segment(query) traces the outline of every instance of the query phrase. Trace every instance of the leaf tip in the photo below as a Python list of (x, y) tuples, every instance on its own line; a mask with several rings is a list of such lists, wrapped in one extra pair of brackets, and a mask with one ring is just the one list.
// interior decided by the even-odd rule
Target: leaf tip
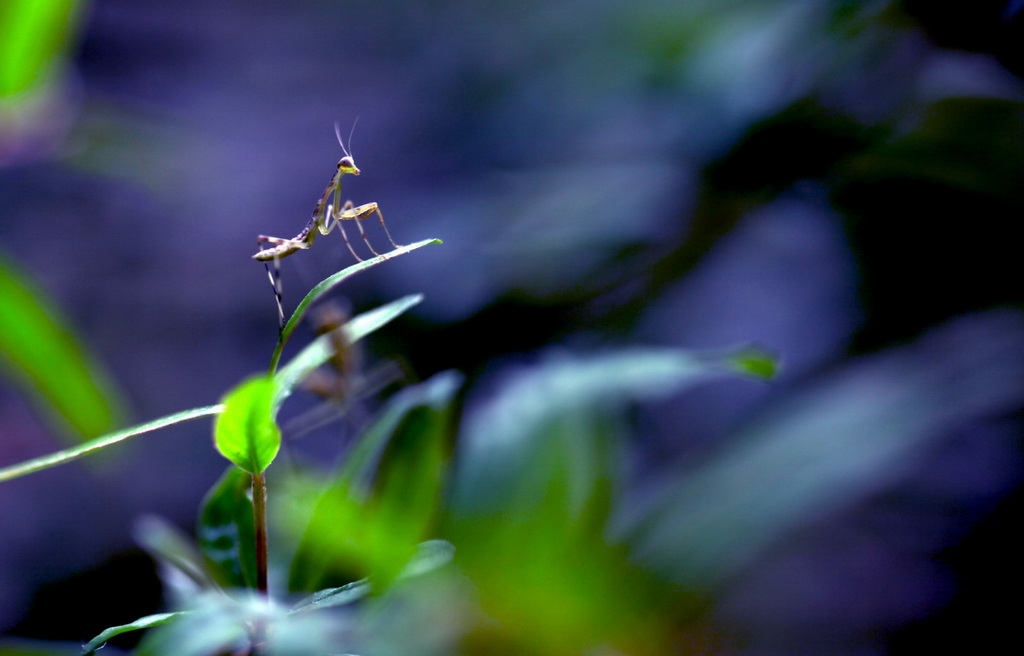
[(728, 366), (733, 370), (744, 375), (766, 381), (774, 380), (779, 374), (781, 370), (781, 359), (779, 355), (756, 345), (749, 345), (739, 349), (728, 356), (726, 360)]

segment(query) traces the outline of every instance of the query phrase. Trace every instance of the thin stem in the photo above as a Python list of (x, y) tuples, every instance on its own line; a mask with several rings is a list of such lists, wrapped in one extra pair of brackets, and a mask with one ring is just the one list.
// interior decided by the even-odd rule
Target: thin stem
[(252, 475), (252, 486), (254, 517), (257, 581), (256, 585), (257, 591), (264, 595), (268, 593), (268, 550), (266, 504), (266, 485), (264, 477), (262, 473)]
[[(257, 578), (256, 585), (257, 590), (264, 600), (269, 603), (268, 589), (268, 549), (266, 503), (267, 492), (265, 479), (262, 473), (252, 474), (252, 487)], [(254, 624), (251, 631), (251, 654), (255, 656), (262, 654), (265, 641), (267, 628), (263, 619), (259, 619)]]

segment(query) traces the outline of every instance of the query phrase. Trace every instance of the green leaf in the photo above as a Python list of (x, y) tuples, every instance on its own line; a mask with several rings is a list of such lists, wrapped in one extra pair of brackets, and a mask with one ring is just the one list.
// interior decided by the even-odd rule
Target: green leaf
[(113, 428), (120, 420), (120, 403), (108, 378), (77, 341), (67, 324), (43, 293), (0, 255), (0, 340), (0, 368), (29, 392), (52, 419), (61, 433), (78, 441), (96, 437)]
[(253, 377), (242, 383), (227, 394), (223, 400), (224, 410), (216, 419), (214, 429), (214, 444), (222, 455), (240, 468), (251, 474), (261, 474), (277, 455), (281, 442), (280, 432), (274, 420), (272, 406), (275, 390), (275, 380), (263, 375)]
[(416, 552), (417, 544), (428, 537), (438, 511), (444, 471), (452, 438), (453, 402), (462, 381), (461, 376), (453, 372), (444, 372), (419, 385), (407, 388), (391, 398), (381, 414), (354, 445), (346, 461), (318, 500), (292, 563), (290, 585), (291, 590), (316, 589), (332, 582), (371, 577), (380, 591), (399, 574)]
[(83, 646), (82, 656), (91, 656), (107, 642), (112, 638), (120, 634), (162, 625), (187, 615), (188, 611), (156, 614), (143, 617), (128, 624), (108, 628), (102, 632)]
[(251, 476), (242, 470), (232, 465), (204, 498), (197, 529), (197, 534), (202, 555), (218, 581), (225, 587), (254, 588), (256, 584), (256, 562), (253, 505), (249, 495), (252, 483)]
[(188, 610), (181, 611), (153, 631), (149, 632), (133, 653), (139, 656), (208, 656), (212, 654), (243, 653), (250, 643), (250, 627), (256, 622), (269, 623), (275, 615), (275, 607), (267, 600), (254, 597), (237, 599), (231, 598), (221, 593), (208, 592), (196, 596), (189, 600)]
[[(275, 378), (277, 382), (273, 407), (275, 414), (294, 389), (316, 369), (328, 361), (334, 354), (333, 342), (329, 336), (325, 335), (316, 339), (277, 372)], [(343, 327), (347, 343), (353, 344), (391, 321), (423, 300), (423, 296), (419, 294), (406, 296), (352, 318)]]
[[(321, 590), (297, 603), (290, 612), (297, 613), (350, 604), (369, 595), (371, 588), (370, 579), (361, 579), (342, 586)], [(423, 575), (437, 570), (452, 561), (455, 549), (449, 542), (442, 540), (429, 540), (418, 545), (417, 552), (401, 571), (399, 578), (405, 579)]]
[(588, 357), (554, 356), (540, 364), (511, 375), (491, 401), (481, 407), (465, 421), (459, 442), (461, 451), (452, 503), (452, 517), (465, 518), (560, 503), (550, 495), (562, 494), (565, 519), (587, 523), (600, 522), (601, 508), (605, 506), (620, 458), (617, 452), (617, 417), (628, 401), (663, 398), (705, 381), (735, 374), (727, 364), (728, 354), (712, 356), (675, 349), (637, 348)]
[(328, 293), (335, 287), (354, 275), (386, 261), (420, 248), (429, 244), (442, 243), (440, 239), (431, 239), (400, 247), (388, 252), (348, 267), (330, 276), (319, 283), (304, 297), (282, 329), (271, 359), (269, 370), (272, 375), (276, 371), (284, 347), (290, 337), (315, 302)]
[(219, 404), (179, 412), (126, 429), (104, 435), (81, 445), (19, 463), (0, 469), (0, 482), (16, 478), (52, 467), (61, 465), (143, 434), (180, 423), (199, 418), (219, 414), (223, 409), (223, 405)]

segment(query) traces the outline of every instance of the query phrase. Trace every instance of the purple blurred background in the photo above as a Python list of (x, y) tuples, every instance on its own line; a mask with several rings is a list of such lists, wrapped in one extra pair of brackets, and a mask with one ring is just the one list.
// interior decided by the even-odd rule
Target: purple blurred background
[[(276, 312), (263, 267), (250, 259), (259, 233), (290, 237), (304, 225), (340, 154), (333, 125), (349, 132), (361, 177), (345, 179), (345, 196), (358, 204), (377, 201), (400, 244), (435, 237), (445, 240), (359, 276), (341, 290), (357, 311), (417, 291), (427, 297), (411, 314), (370, 339), (371, 357), (401, 361), (419, 378), (453, 366), (475, 376), (557, 344), (585, 350), (634, 343), (716, 349), (754, 341), (782, 354), (787, 368), (776, 387), (720, 382), (646, 412), (640, 437), (641, 481), (667, 463), (700, 462), (748, 413), (860, 355), (899, 345), (956, 317), (997, 308), (1018, 312), (1022, 300), (1019, 249), (1008, 233), (1024, 207), (1021, 18), (1019, 3), (981, 2), (946, 11), (920, 2), (561, 0), (541, 2), (334, 2), (97, 0), (88, 5), (51, 142), (23, 148), (0, 169), (0, 247), (53, 296), (124, 392), (134, 421), (215, 402), (234, 383), (266, 366), (276, 335)], [(1012, 413), (951, 427), (887, 489), (811, 525), (766, 557), (720, 599), (719, 618), (740, 635), (735, 653), (882, 654), (986, 643), (1009, 633), (1013, 619), (990, 595), (1021, 581), (1020, 559), (1004, 531), (1020, 517), (1020, 413)], [(188, 527), (200, 499), (225, 466), (210, 446), (209, 424), (197, 421), (137, 440), (105, 458), (44, 472), (0, 486), (0, 632), (75, 641), (159, 606), (158, 583), (131, 540), (131, 525), (140, 514), (157, 513)], [(27, 401), (6, 385), (0, 389), (0, 465), (61, 448)], [(286, 306), (351, 259), (333, 233), (282, 265)], [(98, 580), (108, 589), (99, 625), (48, 626), (48, 618), (95, 603), (88, 585)], [(382, 246), (384, 236), (370, 224), (370, 239)]]

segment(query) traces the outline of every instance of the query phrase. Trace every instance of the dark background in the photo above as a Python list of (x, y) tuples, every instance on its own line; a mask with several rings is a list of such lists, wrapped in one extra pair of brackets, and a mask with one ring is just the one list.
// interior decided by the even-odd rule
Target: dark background
[[(898, 347), (958, 318), (995, 310), (1014, 317), (991, 338), (1020, 342), (1021, 260), (1013, 229), (1024, 214), (1024, 32), (1020, 2), (661, 1), (605, 0), (384, 2), (183, 0), (177, 3), (101, 0), (87, 6), (61, 102), (46, 122), (48, 139), (11, 149), (0, 171), (0, 247), (52, 295), (122, 390), (134, 421), (214, 402), (238, 380), (265, 367), (276, 336), (276, 315), (263, 267), (251, 260), (257, 233), (290, 237), (303, 226), (340, 153), (332, 125), (348, 135), (362, 176), (345, 180), (345, 197), (380, 204), (396, 241), (445, 240), (359, 276), (342, 290), (356, 311), (417, 291), (427, 300), (371, 340), (371, 360), (400, 362), (410, 380), (455, 367), (475, 377), (557, 345), (583, 350), (639, 343), (715, 349), (755, 341), (783, 355), (785, 374), (772, 388), (720, 382), (648, 411), (638, 432), (639, 483), (665, 463), (698, 462), (759, 406), (842, 368), (853, 358)], [(1021, 585), (1020, 540), (1008, 532), (1020, 518), (1020, 413), (1011, 409), (947, 428), (892, 481), (800, 531), (722, 595), (716, 616), (744, 636), (735, 653), (951, 653), (1012, 639), (1013, 608), (996, 599)], [(106, 626), (160, 608), (158, 583), (147, 560), (134, 550), (130, 526), (141, 513), (158, 513), (187, 527), (204, 492), (224, 468), (203, 421), (141, 438), (107, 459), (50, 470), (0, 486), (0, 630), (15, 635), (81, 641)], [(6, 386), (0, 390), (0, 465), (61, 448), (27, 400)], [(310, 285), (352, 261), (334, 234), (284, 263), (285, 304), (292, 307)]]

